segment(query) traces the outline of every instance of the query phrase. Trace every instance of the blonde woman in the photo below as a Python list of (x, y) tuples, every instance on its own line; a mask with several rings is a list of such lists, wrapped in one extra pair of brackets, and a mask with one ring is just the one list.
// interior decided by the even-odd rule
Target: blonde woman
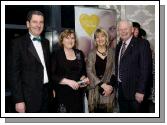
[(99, 28), (95, 31), (94, 36), (94, 38), (95, 48), (89, 52), (86, 65), (87, 73), (88, 77), (90, 81), (90, 85), (88, 87), (89, 91), (88, 94), (88, 98), (89, 112), (102, 113), (109, 112), (113, 112), (115, 101), (115, 89), (114, 91), (115, 80), (114, 69), (115, 71), (114, 64), (114, 50), (110, 49), (108, 43), (108, 35), (104, 29), (100, 28)]

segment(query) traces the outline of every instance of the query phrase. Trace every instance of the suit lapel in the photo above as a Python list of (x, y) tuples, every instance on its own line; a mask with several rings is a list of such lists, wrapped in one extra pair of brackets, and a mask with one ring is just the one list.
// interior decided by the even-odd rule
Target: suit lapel
[(34, 46), (31, 39), (30, 38), (29, 33), (26, 37), (26, 40), (28, 44), (28, 50), (37, 60), (37, 61), (41, 63), (40, 59)]
[(123, 57), (121, 58), (123, 59), (128, 55), (131, 53), (135, 43), (135, 38), (134, 40), (133, 36), (125, 52), (124, 53)]
[(117, 46), (116, 49), (116, 54), (115, 52), (116, 56), (115, 58), (116, 62), (117, 63), (118, 63), (117, 60), (118, 62), (119, 52), (120, 50), (122, 45), (122, 41), (120, 41)]

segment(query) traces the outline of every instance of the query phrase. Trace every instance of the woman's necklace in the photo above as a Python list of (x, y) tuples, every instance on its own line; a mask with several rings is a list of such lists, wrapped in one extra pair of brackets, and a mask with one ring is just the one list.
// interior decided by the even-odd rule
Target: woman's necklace
[(106, 56), (107, 55), (107, 51), (103, 52), (100, 52), (97, 48), (97, 50), (101, 55)]
[(66, 49), (65, 54), (67, 59), (70, 60), (75, 60), (76, 56), (75, 58), (75, 54), (73, 50), (69, 50), (67, 51)]

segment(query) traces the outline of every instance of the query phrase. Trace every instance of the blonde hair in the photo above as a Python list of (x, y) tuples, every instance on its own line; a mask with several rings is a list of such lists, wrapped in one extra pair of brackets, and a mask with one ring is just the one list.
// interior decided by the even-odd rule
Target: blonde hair
[(108, 34), (103, 28), (99, 27), (99, 29), (98, 27), (94, 33), (94, 42), (96, 49), (98, 45), (97, 46), (96, 38), (99, 33), (100, 33), (104, 34), (106, 38), (106, 43), (105, 41), (106, 45), (106, 48), (110, 47), (109, 46)]
[(68, 37), (69, 35), (74, 34), (75, 41), (73, 49), (74, 48), (78, 47), (77, 46), (77, 40), (75, 32), (73, 29), (66, 29), (60, 33), (59, 38), (59, 44), (62, 48), (63, 46), (63, 39)]

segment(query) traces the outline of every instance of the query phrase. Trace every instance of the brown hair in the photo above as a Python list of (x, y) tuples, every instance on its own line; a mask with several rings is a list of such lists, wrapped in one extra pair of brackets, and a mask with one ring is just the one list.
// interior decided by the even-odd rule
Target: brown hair
[(63, 46), (63, 39), (68, 37), (69, 35), (74, 34), (75, 41), (73, 49), (74, 48), (78, 47), (77, 46), (77, 40), (75, 32), (73, 29), (66, 29), (60, 33), (59, 38), (59, 44), (62, 48)]
[(34, 10), (32, 10), (28, 12), (27, 17), (27, 21), (31, 22), (30, 21), (33, 15), (39, 15), (44, 17), (44, 14), (40, 11)]

